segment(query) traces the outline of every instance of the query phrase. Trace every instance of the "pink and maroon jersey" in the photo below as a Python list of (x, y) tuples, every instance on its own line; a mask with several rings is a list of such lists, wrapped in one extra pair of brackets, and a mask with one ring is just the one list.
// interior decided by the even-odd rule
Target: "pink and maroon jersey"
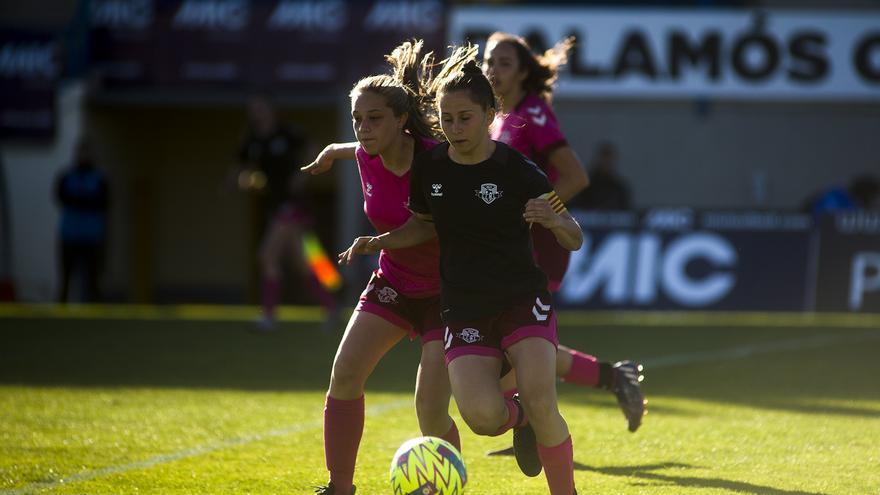
[(548, 157), (552, 151), (567, 144), (566, 139), (560, 128), (557, 118), (548, 104), (534, 93), (528, 93), (508, 115), (497, 113), (491, 128), (491, 136), (494, 140), (504, 142), (535, 162), (546, 173), (551, 184), (555, 184), (558, 178), (558, 174), (554, 168), (549, 166)]
[[(528, 93), (510, 113), (505, 115), (498, 113), (491, 127), (491, 138), (507, 144), (535, 162), (547, 175), (551, 185), (556, 184), (558, 177), (558, 171), (551, 166), (548, 159), (551, 152), (563, 146), (567, 146), (567, 141), (551, 108), (544, 100), (534, 93)], [(552, 293), (559, 290), (570, 259), (570, 252), (560, 246), (551, 232), (539, 225), (534, 225), (531, 230), (534, 249), (534, 257), (536, 262), (546, 274), (549, 280), (548, 287)]]
[[(403, 225), (412, 214), (408, 207), (410, 188), (410, 170), (400, 177), (385, 168), (380, 156), (370, 156), (359, 145), (356, 151), (357, 162), (361, 180), (365, 214), (378, 233), (384, 233)], [(437, 295), (440, 290), (439, 257), (439, 244), (436, 238), (425, 243), (408, 248), (392, 250), (382, 250), (379, 257), (379, 267), (383, 276), (391, 282), (394, 287), (406, 295), (417, 297)], [(434, 148), (438, 143), (428, 139), (423, 139), (417, 142), (416, 153)]]

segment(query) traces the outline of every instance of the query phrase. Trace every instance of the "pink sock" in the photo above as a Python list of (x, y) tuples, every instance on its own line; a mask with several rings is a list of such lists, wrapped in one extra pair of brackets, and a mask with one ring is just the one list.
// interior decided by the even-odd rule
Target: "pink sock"
[(459, 431), (456, 424), (454, 420), (453, 420), (449, 431), (440, 437), (444, 440), (455, 446), (458, 451), (461, 452), (461, 445)]
[(336, 493), (347, 494), (351, 491), (358, 449), (364, 426), (364, 396), (351, 400), (341, 400), (332, 398), (328, 395), (326, 399), (324, 414), (324, 442), (326, 465), (330, 475), (330, 480), (336, 488)]
[(551, 495), (572, 495), (574, 490), (573, 469), (573, 450), (571, 437), (569, 435), (562, 443), (554, 447), (548, 447), (538, 444), (538, 454), (544, 469), (549, 489)]
[(281, 287), (281, 283), (279, 279), (271, 278), (266, 277), (263, 281), (262, 286), (262, 302), (263, 316), (270, 319), (274, 319), (276, 307), (280, 298)]
[(571, 367), (567, 374), (561, 378), (564, 382), (571, 383), (583, 386), (596, 387), (599, 383), (599, 364), (596, 357), (583, 353), (574, 349), (568, 349), (573, 359)]
[(503, 434), (512, 428), (528, 424), (528, 420), (524, 410), (522, 419), (518, 424), (517, 421), (519, 413), (519, 408), (515, 401), (511, 399), (506, 399), (506, 405), (508, 410), (509, 416), (505, 424), (502, 425), (492, 436), (498, 436)]

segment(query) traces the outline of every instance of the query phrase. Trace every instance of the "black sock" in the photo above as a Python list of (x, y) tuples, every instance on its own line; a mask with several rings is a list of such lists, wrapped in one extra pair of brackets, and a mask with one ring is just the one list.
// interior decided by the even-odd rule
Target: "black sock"
[(612, 385), (612, 381), (613, 371), (611, 363), (607, 362), (599, 362), (599, 382), (596, 388), (603, 388), (607, 390), (611, 390)]

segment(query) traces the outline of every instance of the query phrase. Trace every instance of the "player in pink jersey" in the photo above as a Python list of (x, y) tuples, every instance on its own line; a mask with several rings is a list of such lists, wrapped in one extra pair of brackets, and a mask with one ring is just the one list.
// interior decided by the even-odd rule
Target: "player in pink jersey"
[[(561, 200), (565, 203), (588, 186), (588, 178), (580, 161), (569, 145), (550, 106), (558, 68), (567, 61), (567, 53), (573, 44), (572, 38), (564, 40), (541, 56), (536, 56), (523, 38), (508, 33), (496, 32), (489, 37), (484, 53), (483, 68), (501, 102), (501, 110), (496, 116), (491, 128), (491, 138), (505, 143), (534, 160), (545, 172)], [(606, 388), (614, 393), (627, 420), (630, 431), (634, 431), (640, 426), (646, 402), (640, 388), (641, 366), (630, 361), (623, 361), (613, 364), (599, 361), (595, 357), (559, 344), (557, 351), (557, 373), (564, 381), (584, 386)], [(569, 262), (570, 253), (559, 245), (551, 232), (539, 225), (533, 225), (531, 230), (536, 262), (548, 276), (551, 292), (558, 291)], [(514, 376), (510, 372), (503, 383), (508, 390), (515, 387)], [(496, 453), (510, 453), (508, 449)]]
[[(317, 488), (317, 494), (354, 494), (353, 481), (356, 459), (364, 422), (364, 384), (378, 362), (391, 347), (409, 333), (411, 339), (421, 336), (422, 352), (416, 384), (416, 409), (422, 434), (443, 438), (461, 449), (457, 426), (448, 413), (451, 391), (444, 361), (443, 337), (444, 327), (440, 318), (439, 246), (436, 239), (405, 249), (381, 251), (379, 265), (361, 296), (340, 343), (335, 358), (324, 413), (325, 458), (330, 475), (329, 484)], [(335, 159), (356, 159), (361, 179), (365, 213), (378, 233), (385, 233), (404, 224), (412, 214), (406, 207), (410, 191), (410, 168), (415, 155), (437, 145), (434, 135), (437, 131), (428, 118), (433, 112), (429, 99), (424, 97), (421, 86), (431, 80), (423, 77), (428, 65), (418, 65), (430, 61), (430, 54), (421, 57), (422, 42), (403, 43), (388, 58), (394, 70), (393, 75), (372, 76), (360, 80), (351, 91), (352, 123), (358, 142), (327, 146), (313, 163), (301, 170), (314, 174), (327, 172)]]

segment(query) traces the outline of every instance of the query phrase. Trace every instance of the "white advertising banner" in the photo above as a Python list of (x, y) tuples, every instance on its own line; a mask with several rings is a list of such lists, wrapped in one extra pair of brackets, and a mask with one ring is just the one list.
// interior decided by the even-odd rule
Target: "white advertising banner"
[(850, 11), (643, 9), (601, 9), (570, 7), (458, 7), (451, 10), (448, 40), (457, 44), (467, 40), (484, 45), (486, 37), (496, 30), (525, 36), (536, 50), (547, 49), (566, 36), (576, 36), (577, 44), (560, 76), (557, 95), (584, 98), (629, 97), (646, 98), (712, 98), (780, 100), (824, 100), (880, 102), (880, 11)]

